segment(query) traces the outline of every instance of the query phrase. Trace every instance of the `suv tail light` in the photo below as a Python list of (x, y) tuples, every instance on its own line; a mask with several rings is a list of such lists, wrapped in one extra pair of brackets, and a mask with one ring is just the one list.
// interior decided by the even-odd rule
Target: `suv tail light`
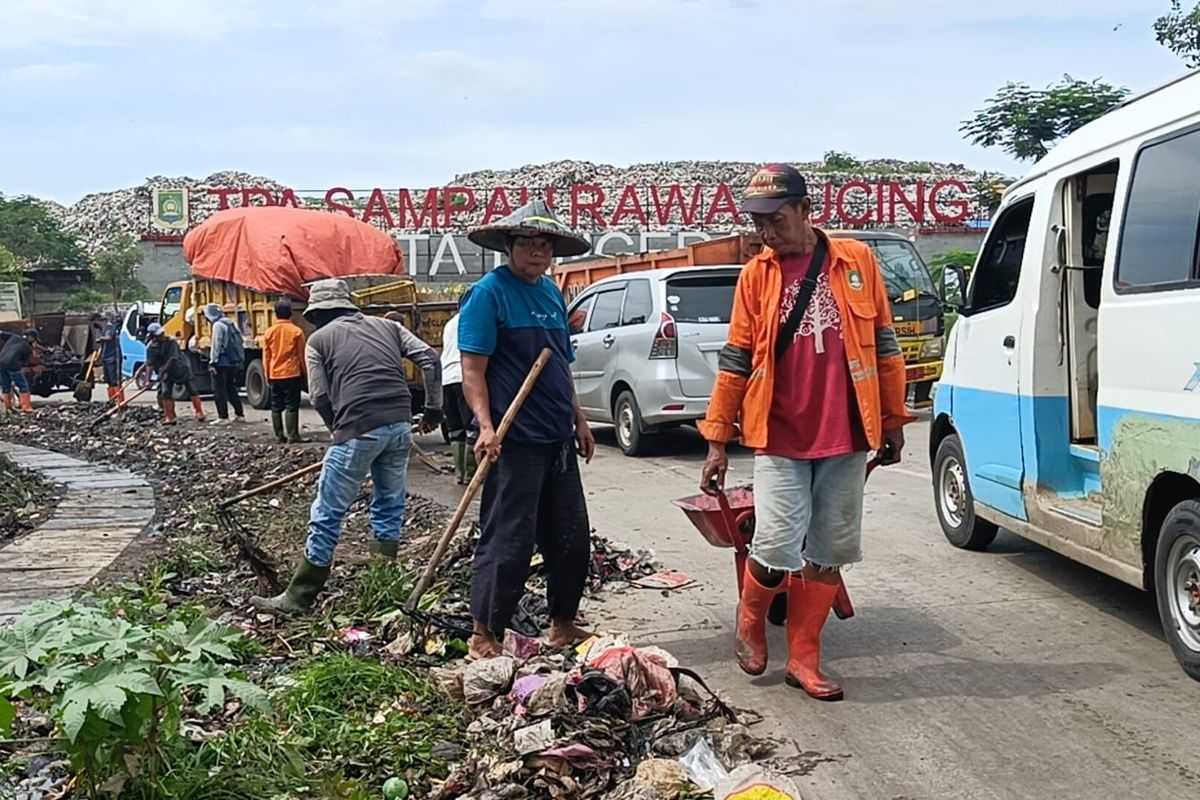
[(659, 328), (657, 332), (649, 355), (649, 359), (673, 359), (677, 357), (678, 345), (675, 320), (668, 314), (663, 312)]

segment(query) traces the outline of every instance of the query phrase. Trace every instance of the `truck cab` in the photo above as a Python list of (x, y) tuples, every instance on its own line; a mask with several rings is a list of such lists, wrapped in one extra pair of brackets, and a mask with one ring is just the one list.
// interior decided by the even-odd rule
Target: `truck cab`
[(946, 307), (945, 298), (935, 285), (931, 273), (909, 238), (897, 233), (869, 230), (833, 230), (827, 232), (833, 238), (852, 238), (867, 244), (875, 254), (887, 287), (893, 315), (893, 325), (902, 350), (906, 366), (906, 383), (912, 387), (915, 403), (919, 405), (929, 402), (933, 385), (941, 377), (943, 365), (943, 338)]
[(149, 324), (160, 321), (161, 303), (150, 301), (137, 301), (127, 309), (121, 324), (119, 334), (119, 343), (122, 360), (121, 369), (125, 379), (134, 376), (145, 362), (145, 332)]

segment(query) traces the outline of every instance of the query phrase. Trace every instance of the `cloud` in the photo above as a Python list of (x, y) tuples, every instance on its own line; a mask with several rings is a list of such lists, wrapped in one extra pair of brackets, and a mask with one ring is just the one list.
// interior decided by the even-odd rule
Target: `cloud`
[(96, 65), (86, 62), (65, 62), (61, 63), (35, 63), (9, 69), (5, 74), (15, 81), (25, 83), (41, 83), (71, 81), (81, 77), (94, 69)]
[(198, 0), (188, 3), (170, 3), (159, 0), (4, 0), (4, 37), (0, 44), (0, 50), (46, 44), (76, 46), (127, 46), (146, 40), (217, 41), (254, 19), (254, 15), (248, 4), (237, 0)]
[(445, 0), (325, 0), (305, 7), (304, 14), (306, 18), (355, 36), (362, 36), (375, 39), (389, 34), (398, 23), (437, 16), (445, 4)]

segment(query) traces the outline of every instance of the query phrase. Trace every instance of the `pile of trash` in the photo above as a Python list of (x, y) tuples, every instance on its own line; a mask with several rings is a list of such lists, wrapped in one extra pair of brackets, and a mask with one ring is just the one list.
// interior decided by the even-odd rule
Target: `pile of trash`
[(18, 467), (7, 457), (0, 453), (0, 545), (27, 533), (49, 517), (53, 505), (54, 487), (41, 479), (38, 474)]
[(622, 635), (596, 636), (569, 652), (545, 651), (538, 641), (509, 631), (503, 656), (431, 669), (431, 678), (450, 696), (467, 704), (477, 716), (468, 729), (468, 741), (445, 781), (435, 788), (432, 798), (494, 800), (513, 798), (676, 798), (687, 792), (714, 792), (714, 797), (726, 797), (750, 775), (799, 795), (787, 780), (757, 765), (776, 751), (774, 743), (754, 737), (746, 726), (758, 720), (746, 711), (735, 711), (708, 690), (698, 675), (682, 667), (670, 653), (657, 647), (635, 647)]

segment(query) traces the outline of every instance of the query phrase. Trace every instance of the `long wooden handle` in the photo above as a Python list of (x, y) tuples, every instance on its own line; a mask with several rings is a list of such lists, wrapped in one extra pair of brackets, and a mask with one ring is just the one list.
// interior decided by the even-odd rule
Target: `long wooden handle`
[(93, 373), (95, 364), (99, 355), (99, 350), (95, 350), (89, 360), (88, 365), (83, 381), (85, 383), (89, 382)]
[(107, 409), (91, 423), (90, 427), (95, 427), (105, 420), (127, 407), (138, 397), (155, 387), (149, 386), (130, 395), (123, 403), (119, 403)]
[[(492, 465), (491, 459), (485, 459), (478, 467), (470, 483), (464, 493), (451, 520), (444, 531), (421, 578), (406, 602), (406, 606), (410, 611), (415, 609), (421, 597), (430, 586), (442, 558), (476, 494), (482, 485)], [(502, 443), (508, 431), (547, 363), (552, 356), (551, 348), (544, 348), (536, 359), (514, 399), (510, 404), (497, 430), (497, 444)]]
[(320, 470), (323, 465), (323, 461), (318, 461), (282, 477), (241, 493), (218, 504), (218, 508), (224, 509), (244, 500), (267, 492), (284, 485), (304, 476)]

